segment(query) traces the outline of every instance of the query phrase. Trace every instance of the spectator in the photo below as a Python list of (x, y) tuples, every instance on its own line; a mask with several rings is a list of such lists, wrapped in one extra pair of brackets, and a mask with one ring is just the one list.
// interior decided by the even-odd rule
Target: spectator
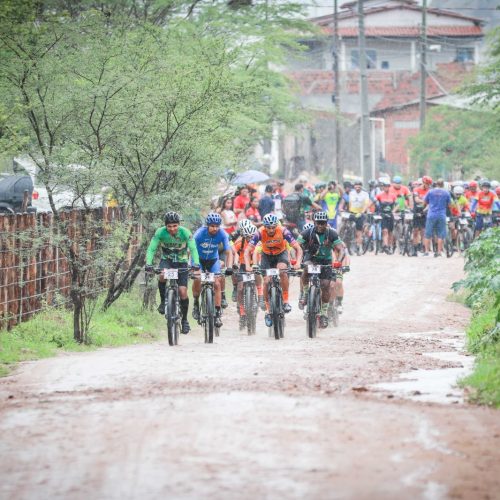
[(299, 231), (302, 231), (305, 221), (306, 213), (312, 210), (312, 209), (321, 210), (321, 206), (312, 201), (310, 197), (304, 194), (304, 186), (300, 183), (295, 185), (295, 192), (283, 199), (283, 208), (287, 220), (292, 223), (297, 225)]
[(446, 212), (447, 208), (452, 209), (452, 201), (449, 191), (444, 189), (444, 180), (439, 178), (436, 182), (436, 188), (432, 189), (425, 195), (424, 202), (428, 207), (427, 218), (425, 228), (425, 236), (424, 241), (425, 251), (424, 256), (428, 256), (429, 254), (431, 240), (435, 233), (437, 236), (437, 251), (433, 256), (438, 257), (442, 255), (444, 238), (446, 238)]
[(246, 210), (250, 202), (249, 194), (249, 190), (246, 186), (242, 186), (239, 190), (239, 194), (234, 198), (233, 207), (234, 212), (239, 220), (243, 218)]
[(256, 226), (259, 226), (261, 222), (261, 216), (259, 210), (259, 201), (257, 197), (253, 197), (250, 203), (250, 207), (246, 210), (245, 214), (247, 218), (253, 222)]
[(261, 218), (268, 214), (268, 213), (272, 213), (275, 209), (275, 202), (272, 197), (273, 193), (273, 189), (272, 185), (267, 185), (265, 188), (264, 194), (259, 202), (259, 211)]
[(235, 213), (233, 210), (233, 201), (231, 197), (227, 197), (222, 200), (221, 208), (216, 211), (219, 211), (222, 219), (222, 227), (229, 235), (236, 230), (237, 224), (237, 218)]
[(284, 183), (283, 181), (276, 181), (273, 186), (273, 192), (272, 197), (275, 203), (274, 212), (278, 219), (283, 220), (284, 216), (282, 209), (282, 204), (283, 200), (286, 196), (283, 189)]

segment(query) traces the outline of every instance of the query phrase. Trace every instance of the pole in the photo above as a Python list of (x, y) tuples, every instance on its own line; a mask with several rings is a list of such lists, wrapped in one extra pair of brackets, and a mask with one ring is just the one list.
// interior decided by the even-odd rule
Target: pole
[(360, 80), (361, 104), (361, 121), (360, 159), (363, 182), (364, 186), (368, 186), (370, 170), (370, 151), (371, 153), (370, 142), (368, 97), (367, 78), (366, 50), (365, 41), (364, 16), (364, 4), (363, 0), (358, 0), (358, 4), (359, 56)]
[(335, 123), (335, 164), (337, 181), (339, 184), (343, 182), (343, 166), (341, 162), (341, 151), (340, 128), (340, 89), (339, 66), (339, 49), (338, 24), (338, 0), (334, 0), (334, 10), (333, 57), (334, 85)]
[(422, 22), (421, 29), (420, 52), (420, 121), (419, 123), (421, 131), (425, 125), (426, 111), (426, 75), (427, 77), (426, 63), (427, 30), (427, 21), (426, 17), (427, 5), (427, 0), (423, 0), (422, 5)]

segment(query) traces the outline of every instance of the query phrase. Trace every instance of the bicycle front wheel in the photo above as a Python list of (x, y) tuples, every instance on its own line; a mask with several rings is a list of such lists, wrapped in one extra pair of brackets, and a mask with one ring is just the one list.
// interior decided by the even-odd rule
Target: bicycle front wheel
[(203, 316), (205, 339), (205, 343), (213, 343), (214, 332), (215, 328), (215, 314), (213, 296), (213, 292), (211, 288), (206, 288), (204, 295), (204, 299), (202, 302), (203, 306), (203, 310), (202, 312)]
[(179, 327), (177, 305), (177, 299), (175, 290), (169, 289), (167, 296), (167, 307), (166, 311), (167, 321), (167, 327), (168, 341), (170, 346), (178, 345)]
[(257, 307), (255, 293), (255, 287), (251, 285), (246, 285), (244, 293), (244, 305), (246, 313), (247, 327), (247, 331), (248, 335), (254, 335), (256, 328), (256, 321)]
[(271, 311), (273, 326), (274, 338), (278, 341), (281, 337), (281, 312), (280, 307), (279, 292), (277, 287), (273, 286), (270, 290), (270, 303)]
[(319, 307), (320, 291), (317, 287), (312, 285), (309, 290), (307, 304), (308, 311), (307, 318), (307, 333), (309, 338), (315, 338), (317, 331), (317, 316), (319, 311)]

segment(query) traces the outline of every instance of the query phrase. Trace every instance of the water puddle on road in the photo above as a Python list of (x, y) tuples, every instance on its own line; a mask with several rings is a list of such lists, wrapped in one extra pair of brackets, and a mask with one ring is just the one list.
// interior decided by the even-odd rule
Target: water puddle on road
[(465, 355), (460, 351), (464, 349), (463, 342), (464, 338), (462, 334), (454, 332), (454, 338), (439, 338), (434, 334), (446, 332), (423, 332), (421, 333), (401, 334), (401, 336), (409, 338), (427, 338), (434, 341), (438, 341), (454, 349), (453, 351), (442, 351), (422, 353), (422, 355), (459, 365), (458, 367), (434, 369), (418, 369), (399, 374), (400, 381), (379, 383), (371, 386), (372, 389), (387, 391), (393, 395), (414, 401), (448, 404), (464, 403), (464, 394), (462, 389), (457, 386), (457, 381), (470, 373), (473, 369), (474, 357)]

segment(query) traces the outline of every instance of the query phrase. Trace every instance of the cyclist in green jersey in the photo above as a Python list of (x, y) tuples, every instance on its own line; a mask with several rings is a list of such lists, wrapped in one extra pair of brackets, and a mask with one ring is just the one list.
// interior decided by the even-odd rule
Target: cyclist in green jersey
[(339, 254), (338, 260), (342, 261), (345, 253), (345, 246), (334, 229), (328, 226), (328, 215), (326, 211), (315, 212), (313, 217), (315, 226), (300, 233), (298, 240), (304, 251), (304, 272), (301, 279), (303, 288), (299, 301), (299, 308), (303, 309), (307, 295), (309, 286), (308, 265), (313, 264), (321, 265), (320, 281), (321, 291), (321, 315), (320, 320), (322, 329), (328, 327), (328, 318), (327, 313), (331, 292), (330, 281), (332, 278), (332, 271), (333, 255), (335, 251)]
[[(189, 300), (187, 292), (189, 252), (193, 263), (193, 267), (199, 270), (200, 266), (199, 257), (196, 244), (190, 231), (186, 228), (180, 225), (180, 216), (176, 212), (170, 211), (165, 214), (165, 226), (158, 229), (152, 239), (147, 250), (146, 259), (146, 271), (150, 273), (153, 269), (152, 265), (157, 248), (161, 244), (162, 255), (159, 267), (162, 269), (169, 269), (174, 268), (179, 269), (179, 276), (178, 280), (179, 288), (180, 307), (182, 315), (182, 333), (186, 334), (190, 332), (190, 327), (187, 317), (189, 305)], [(160, 314), (165, 314), (165, 305), (166, 281), (160, 274), (158, 285), (161, 301), (158, 310)]]

